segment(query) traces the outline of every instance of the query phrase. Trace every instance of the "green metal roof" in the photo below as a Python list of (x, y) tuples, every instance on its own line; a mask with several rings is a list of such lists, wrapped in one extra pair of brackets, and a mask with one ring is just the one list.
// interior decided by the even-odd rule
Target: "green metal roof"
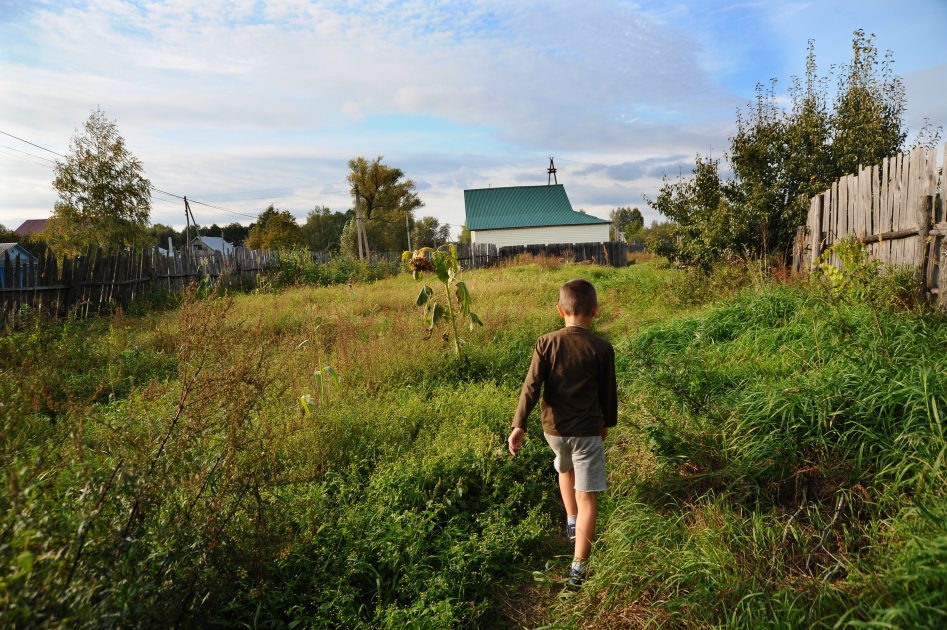
[(565, 225), (606, 224), (611, 221), (574, 211), (562, 185), (529, 186), (464, 190), (467, 226), (468, 230), (484, 230)]

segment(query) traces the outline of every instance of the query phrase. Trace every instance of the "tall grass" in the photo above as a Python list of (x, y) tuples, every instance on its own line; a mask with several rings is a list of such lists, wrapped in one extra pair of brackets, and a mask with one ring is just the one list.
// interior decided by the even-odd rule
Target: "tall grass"
[[(635, 396), (634, 422), (625, 437), (634, 453), (612, 453), (625, 477), (616, 481), (596, 563), (597, 574), (578, 610), (601, 623), (611, 623), (627, 610), (628, 626), (707, 627), (939, 627), (947, 623), (947, 565), (943, 564), (946, 529), (943, 412), (947, 398), (947, 327), (940, 315), (873, 307), (870, 302), (836, 299), (815, 287), (766, 285), (749, 290), (699, 316), (681, 318), (630, 337), (620, 349), (630, 360), (623, 387)], [(574, 612), (563, 611), (565, 618), (580, 623)]]
[[(610, 321), (629, 316), (617, 294), (626, 281), (664, 291), (668, 272), (644, 268), (635, 271), (527, 266), (479, 272), (466, 278), (488, 327), (468, 336), (464, 361), (453, 360), (440, 338), (426, 338), (413, 302), (417, 287), (405, 276), (373, 284), (294, 289), (229, 297), (191, 293), (178, 308), (136, 318), (122, 316), (60, 323), (30, 321), (0, 337), (1, 462), (5, 492), (0, 494), (0, 572), (3, 581), (0, 620), (7, 627), (195, 626), (314, 627), (494, 627), (501, 611), (533, 569), (563, 551), (554, 482), (542, 440), (532, 439), (516, 460), (506, 454), (503, 442), (535, 337), (559, 325), (553, 309), (559, 285), (574, 274), (592, 276), (617, 297)], [(320, 387), (315, 373), (330, 366), (341, 375), (340, 383)], [(298, 400), (309, 395), (315, 413), (308, 417)]]
[(362, 261), (346, 256), (334, 256), (324, 263), (313, 260), (308, 251), (287, 251), (281, 253), (279, 267), (275, 274), (271, 274), (277, 286), (311, 285), (324, 286), (339, 284), (374, 282), (397, 274), (401, 269), (401, 261), (388, 261), (384, 260)]
[[(790, 279), (778, 283), (756, 266), (720, 268), (709, 279), (649, 262), (620, 270), (536, 259), (530, 264), (478, 271), (465, 277), (486, 326), (466, 336), (463, 361), (454, 360), (443, 339), (426, 336), (413, 300), (418, 288), (408, 277), (316, 288), (308, 286), (230, 297), (190, 293), (178, 307), (147, 315), (61, 322), (27, 321), (0, 336), (0, 561), (0, 621), (5, 627), (204, 626), (395, 628), (493, 627), (552, 624), (556, 627), (936, 627), (943, 624), (947, 550), (943, 428), (947, 335), (943, 319), (910, 298), (895, 275), (863, 301)], [(601, 500), (601, 535), (593, 553), (593, 576), (575, 600), (556, 605), (556, 588), (533, 582), (533, 570), (555, 576), (570, 551), (561, 531), (561, 508), (543, 439), (531, 433), (520, 458), (510, 458), (503, 443), (536, 336), (560, 326), (554, 307), (560, 283), (578, 275), (597, 285), (602, 309), (595, 328), (616, 345), (621, 403), (619, 425), (608, 441), (610, 490)], [(319, 378), (328, 365), (341, 376), (339, 383)]]

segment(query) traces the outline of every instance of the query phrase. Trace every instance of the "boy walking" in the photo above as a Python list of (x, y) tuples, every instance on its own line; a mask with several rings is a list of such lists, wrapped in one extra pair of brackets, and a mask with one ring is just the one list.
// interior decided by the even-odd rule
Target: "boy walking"
[(509, 450), (515, 456), (521, 448), (529, 416), (539, 399), (542, 386), (541, 418), (545, 438), (554, 452), (560, 489), (567, 516), (567, 532), (575, 544), (574, 558), (563, 595), (573, 594), (581, 585), (594, 538), (597, 513), (597, 494), (607, 489), (603, 444), (609, 428), (617, 424), (617, 393), (613, 348), (610, 343), (591, 333), (589, 328), (598, 311), (596, 290), (589, 281), (574, 278), (561, 287), (557, 309), (565, 324), (563, 328), (540, 337), (536, 343), (530, 367), (524, 383), (508, 441)]

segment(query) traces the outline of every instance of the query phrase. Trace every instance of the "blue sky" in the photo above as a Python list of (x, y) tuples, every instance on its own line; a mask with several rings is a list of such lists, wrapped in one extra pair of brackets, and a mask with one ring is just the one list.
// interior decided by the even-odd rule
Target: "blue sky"
[[(63, 153), (71, 135), (97, 106), (114, 120), (156, 187), (215, 204), (234, 213), (198, 207), (200, 223), (245, 221), (272, 203), (302, 219), (315, 204), (342, 210), (351, 204), (344, 181), (347, 159), (382, 155), (416, 181), (427, 213), (458, 227), (463, 221), (463, 188), (545, 183), (548, 157), (553, 155), (574, 206), (603, 217), (617, 205), (638, 205), (651, 220), (641, 195), (654, 195), (664, 175), (688, 169), (696, 153), (723, 152), (733, 128), (735, 110), (752, 98), (755, 84), (777, 78), (780, 93), (804, 70), (807, 41), (813, 39), (820, 71), (850, 60), (852, 33), (857, 27), (874, 34), (878, 49), (894, 51), (895, 68), (907, 86), (908, 122), (915, 131), (925, 119), (947, 127), (947, 49), (938, 44), (947, 28), (947, 1), (919, 0), (903, 6), (873, 0), (805, 2), (486, 2), (389, 1), (316, 3), (300, 0), (112, 0), (57, 2), (0, 0), (0, 130)], [(25, 219), (49, 216), (55, 200), (46, 153), (0, 135), (0, 223), (13, 228)], [(181, 225), (184, 212), (177, 201), (155, 198), (152, 221)]]

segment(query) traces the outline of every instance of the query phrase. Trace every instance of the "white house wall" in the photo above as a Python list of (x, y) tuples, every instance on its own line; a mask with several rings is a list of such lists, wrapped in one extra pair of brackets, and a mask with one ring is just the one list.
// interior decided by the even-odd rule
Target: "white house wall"
[(605, 242), (609, 240), (609, 223), (597, 224), (502, 229), (498, 230), (479, 230), (471, 231), (472, 241), (479, 244), (494, 244), (498, 247), (514, 245), (597, 242)]

